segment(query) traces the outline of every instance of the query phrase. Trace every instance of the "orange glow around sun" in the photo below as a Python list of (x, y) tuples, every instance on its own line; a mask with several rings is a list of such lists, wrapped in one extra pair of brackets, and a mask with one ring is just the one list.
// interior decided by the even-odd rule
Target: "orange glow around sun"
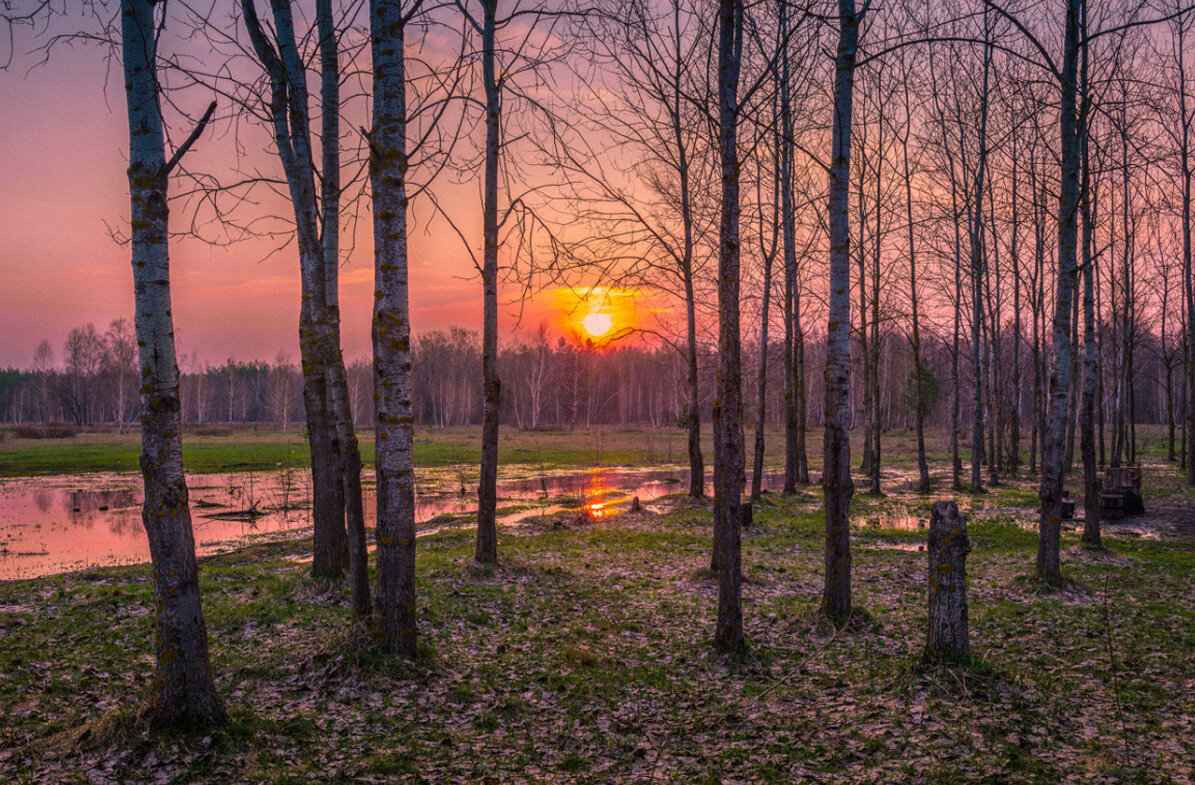
[(600, 346), (605, 346), (627, 335), (636, 329), (638, 322), (636, 311), (636, 297), (639, 293), (633, 290), (594, 286), (590, 287), (563, 287), (554, 291), (553, 295), (559, 315), (559, 327), (567, 334), (572, 334), (579, 343)]

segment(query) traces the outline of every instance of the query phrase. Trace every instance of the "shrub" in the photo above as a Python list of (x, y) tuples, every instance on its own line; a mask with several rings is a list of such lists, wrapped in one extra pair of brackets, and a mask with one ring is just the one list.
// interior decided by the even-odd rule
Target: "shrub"
[(14, 435), (19, 438), (32, 439), (52, 439), (71, 438), (78, 434), (79, 430), (77, 426), (67, 423), (55, 422), (48, 423), (26, 424), (14, 426), (12, 430)]

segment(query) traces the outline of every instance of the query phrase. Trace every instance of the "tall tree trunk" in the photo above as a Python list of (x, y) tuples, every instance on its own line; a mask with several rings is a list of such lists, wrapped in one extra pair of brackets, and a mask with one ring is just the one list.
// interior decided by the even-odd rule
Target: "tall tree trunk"
[[(973, 387), (972, 392), (973, 410), (972, 414), (971, 487), (973, 491), (982, 491), (981, 467), (983, 456), (984, 430), (983, 371), (982, 359), (983, 329), (982, 313), (984, 266), (983, 231), (983, 204), (984, 184), (988, 154), (987, 137), (987, 123), (989, 111), (989, 85), (992, 51), (990, 42), (985, 45), (984, 53), (979, 135), (979, 155), (974, 184), (972, 221), (970, 229), (970, 251), (972, 286), (972, 325), (971, 345)], [(985, 41), (989, 37), (985, 15)]]
[(1084, 258), (1083, 276), (1085, 365), (1084, 384), (1081, 414), (1081, 450), (1084, 469), (1085, 491), (1085, 520), (1082, 541), (1086, 546), (1101, 547), (1100, 527), (1100, 509), (1098, 470), (1095, 443), (1095, 400), (1097, 393), (1097, 356), (1094, 301), (1094, 270), (1095, 258), (1091, 251), (1092, 222), (1090, 207), (1084, 206), (1083, 254)]
[(417, 636), (416, 619), (413, 427), (407, 244), (407, 174), (408, 166), (404, 44), (407, 17), (401, 0), (370, 0), (374, 92), (373, 125), (370, 141), (370, 176), (373, 199), (375, 250), (375, 297), (372, 328), (374, 359), (377, 495), (377, 523), (378, 583), (376, 593), (379, 633), (383, 647), (409, 656), (415, 653)]
[(681, 269), (685, 290), (686, 324), (686, 378), (689, 401), (685, 424), (688, 438), (687, 448), (690, 470), (689, 497), (702, 498), (705, 492), (704, 462), (701, 443), (701, 406), (698, 361), (698, 343), (696, 321), (696, 298), (694, 284), (694, 218), (693, 214), (690, 153), (686, 145), (682, 114), (683, 86), (686, 65), (681, 56), (680, 4), (678, 0), (672, 4), (673, 37), (676, 55), (672, 72), (672, 103), (671, 108), (672, 134), (676, 144), (677, 166), (679, 178), (679, 197), (683, 234)]
[(715, 426), (714, 518), (716, 559), (719, 567), (719, 600), (714, 645), (725, 651), (740, 649), (744, 644), (741, 599), (740, 495), (745, 478), (744, 436), (742, 422), (740, 307), (740, 239), (739, 235), (740, 195), (739, 191), (740, 163), (737, 145), (738, 91), (742, 47), (743, 7), (741, 0), (719, 0), (719, 147), (722, 182), (719, 261), (719, 358)]
[(369, 589), (368, 558), (361, 481), (362, 465), (340, 339), (340, 317), (338, 292), (340, 196), (340, 123), (339, 40), (336, 33), (331, 0), (318, 0), (316, 7), (321, 69), (322, 151), (322, 238), (331, 358), (329, 383), (331, 408), (341, 459), (338, 469), (342, 480), (349, 555), (352, 605), (355, 618), (368, 619), (372, 613)]
[(1195, 276), (1192, 247), (1192, 171), (1190, 161), (1190, 131), (1192, 120), (1188, 107), (1187, 86), (1185, 72), (1185, 36), (1188, 18), (1185, 13), (1177, 22), (1177, 43), (1180, 89), (1181, 136), (1180, 159), (1182, 174), (1182, 190), (1183, 286), (1186, 305), (1186, 321), (1184, 341), (1186, 415), (1184, 423), (1182, 456), (1187, 483), (1195, 486), (1195, 460), (1191, 459), (1191, 445), (1195, 435)]
[[(1081, 451), (1084, 470), (1084, 529), (1082, 537), (1083, 544), (1097, 548), (1101, 546), (1100, 493), (1095, 444), (1095, 402), (1098, 380), (1094, 293), (1095, 265), (1096, 259), (1093, 253), (1093, 243), (1095, 211), (1091, 177), (1089, 139), (1087, 120), (1090, 109), (1088, 70), (1088, 51), (1083, 47), (1080, 77), (1080, 162), (1082, 169), (1080, 204), (1082, 224), (1083, 299), (1084, 317), (1084, 384), (1081, 408)], [(1084, 8), (1081, 31), (1086, 35), (1086, 8)]]
[(795, 209), (792, 180), (794, 161), (793, 130), (791, 101), (788, 3), (780, 2), (778, 6), (779, 39), (783, 42), (780, 57), (779, 92), (780, 96), (780, 123), (778, 131), (779, 162), (780, 218), (784, 252), (784, 311), (785, 325), (784, 346), (785, 444), (785, 469), (783, 494), (795, 494), (800, 468), (796, 368), (796, 327), (799, 322), (798, 308), (799, 300), (796, 244)]
[(1070, 319), (1076, 278), (1077, 223), (1080, 165), (1080, 132), (1076, 106), (1077, 74), (1079, 43), (1079, 21), (1085, 0), (1067, 0), (1065, 37), (1060, 85), (1060, 133), (1061, 167), (1058, 221), (1058, 262), (1056, 307), (1053, 322), (1054, 360), (1050, 378), (1050, 393), (1048, 423), (1044, 444), (1041, 489), (1041, 512), (1036, 570), (1039, 578), (1054, 583), (1061, 582), (1060, 550), (1066, 423), (1070, 397), (1071, 351)]
[(483, 341), (482, 348), (483, 414), (478, 518), (475, 560), (483, 564), (497, 562), (496, 495), (501, 388), (498, 370), (497, 321), (498, 235), (498, 167), (500, 151), (500, 88), (496, 71), (496, 20), (497, 0), (481, 0), (483, 11), (481, 55), (485, 96), (485, 125), (486, 133), (484, 163), (483, 224)]
[(142, 474), (144, 485), (142, 519), (149, 541), (156, 601), (155, 630), (156, 669), (148, 718), (154, 727), (205, 727), (223, 723), (227, 718), (211, 674), (206, 630), (202, 614), (197, 565), (182, 458), (179, 380), (174, 339), (169, 273), (167, 189), (170, 171), (203, 129), (216, 105), (211, 106), (201, 123), (168, 164), (166, 155), (156, 62), (158, 32), (152, 0), (122, 0), (122, 53), (130, 137), (129, 178), (131, 209), (131, 239), (135, 305), (135, 324), (141, 376)]
[[(764, 276), (760, 319), (761, 323), (757, 379), (756, 421), (753, 448), (753, 462), (750, 497), (753, 504), (761, 499), (764, 466), (768, 363), (769, 327), (773, 265), (781, 240), (781, 200), (780, 193), (781, 147), (782, 140), (778, 137), (782, 127), (778, 94), (772, 104), (773, 114), (772, 121), (776, 136), (773, 147), (772, 174), (772, 215), (770, 221), (763, 218), (764, 214), (762, 194), (758, 200), (761, 218), (759, 232), (761, 251), (764, 261)], [(763, 238), (770, 229), (771, 235), (770, 246), (765, 246)], [(787, 46), (787, 40), (781, 35), (782, 46)]]
[(924, 379), (927, 370), (922, 357), (917, 279), (916, 245), (909, 145), (913, 122), (913, 110), (910, 91), (910, 78), (905, 78), (903, 86), (906, 124), (902, 140), (903, 152), (903, 170), (905, 186), (907, 235), (909, 260), (911, 315), (911, 340), (913, 356), (914, 400), (914, 419), (917, 444), (918, 493), (927, 493), (931, 490), (926, 455), (924, 426), (926, 406), (925, 402)]
[(302, 300), (300, 309), (299, 338), (304, 383), (303, 398), (311, 454), (314, 542), (312, 573), (316, 578), (337, 579), (343, 574), (348, 548), (345, 520), (342, 460), (329, 402), (330, 330), (327, 311), (327, 282), (315, 190), (315, 165), (311, 147), (306, 72), (297, 45), (289, 0), (272, 0), (276, 47), (270, 42), (259, 20), (253, 0), (241, 0), (241, 9), (253, 48), (271, 81), (269, 107), (275, 144), (282, 163), (295, 216), (299, 256)]
[(829, 305), (825, 375), (824, 498), (825, 510), (825, 565), (822, 612), (834, 619), (845, 619), (852, 611), (849, 513), (854, 487), (850, 471), (850, 272), (849, 176), (853, 88), (860, 19), (856, 16), (854, 0), (839, 0), (839, 37), (835, 62), (834, 105), (828, 202), (830, 241)]
[(961, 232), (959, 226), (962, 217), (957, 202), (957, 187), (954, 176), (951, 176), (951, 194), (953, 214), (954, 238), (954, 297), (955, 305), (953, 312), (951, 363), (951, 377), (952, 391), (950, 421), (951, 469), (953, 491), (962, 490), (962, 460), (960, 446), (960, 416), (962, 389), (960, 368), (961, 348), (962, 314), (963, 308)]
[(879, 102), (877, 149), (878, 153), (875, 171), (875, 231), (872, 239), (874, 244), (872, 259), (870, 302), (872, 312), (870, 321), (871, 339), (869, 343), (869, 362), (871, 373), (869, 381), (871, 388), (867, 427), (870, 433), (869, 445), (870, 453), (867, 462), (870, 484), (869, 491), (875, 495), (882, 495), (880, 479), (881, 463), (881, 420), (880, 416), (881, 392), (879, 360), (880, 348), (879, 313), (880, 287), (880, 274), (884, 232), (882, 221), (883, 196), (881, 188), (884, 159), (884, 101)]
[(1020, 222), (1017, 207), (1019, 198), (1018, 177), (1019, 162), (1017, 151), (1017, 137), (1014, 133), (1012, 143), (1012, 170), (1011, 197), (1012, 203), (1010, 253), (1013, 275), (1013, 302), (1014, 322), (1013, 326), (1012, 387), (1013, 399), (1010, 414), (1009, 473), (1014, 478), (1018, 475), (1020, 466), (1021, 412), (1023, 397), (1021, 386), (1022, 378), (1021, 361), (1022, 328), (1021, 305), (1021, 273), (1019, 237)]

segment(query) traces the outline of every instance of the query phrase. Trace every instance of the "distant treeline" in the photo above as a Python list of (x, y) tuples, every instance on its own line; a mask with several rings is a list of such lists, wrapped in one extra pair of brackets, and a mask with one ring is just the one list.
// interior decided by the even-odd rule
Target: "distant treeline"
[[(687, 415), (684, 358), (670, 345), (627, 344), (601, 348), (550, 337), (542, 330), (531, 337), (513, 341), (500, 350), (499, 366), (503, 389), (503, 422), (522, 429), (571, 427), (598, 424), (680, 424)], [(88, 325), (72, 330), (62, 348), (62, 363), (55, 363), (53, 350), (46, 341), (37, 350), (33, 368), (0, 370), (0, 420), (7, 423), (66, 422), (82, 425), (132, 422), (139, 415), (134, 346), (126, 320), (116, 320), (105, 334)], [(184, 369), (181, 376), (183, 417), (187, 423), (272, 423), (283, 430), (303, 421), (302, 386), (299, 367), (281, 353), (273, 363), (226, 361), (223, 365)], [(424, 333), (414, 340), (414, 412), (420, 425), (449, 426), (478, 424), (481, 417), (481, 351), (478, 333), (456, 328)], [(1182, 389), (1181, 352), (1176, 346), (1163, 347), (1156, 334), (1140, 333), (1134, 391), (1136, 423), (1171, 423), (1171, 400), (1181, 413)], [(913, 410), (912, 352), (903, 332), (888, 329), (879, 335), (880, 416), (885, 429), (912, 427)], [(951, 344), (932, 337), (925, 341), (928, 423), (947, 428)], [(373, 421), (371, 365), (360, 359), (347, 368), (354, 417), (363, 427)], [(769, 342), (768, 417), (771, 425), (780, 426), (784, 415), (781, 343)], [(1018, 389), (996, 389), (998, 408), (1008, 411), (1018, 406), (1029, 431), (1035, 430), (1032, 380)], [(714, 346), (704, 346), (701, 355), (701, 417), (709, 420), (714, 387)], [(810, 372), (807, 394), (810, 426), (820, 425), (823, 398), (822, 373)], [(806, 367), (814, 372), (824, 364), (824, 340), (817, 335), (806, 340)], [(1025, 380), (1044, 373), (1041, 360), (1023, 342), (1019, 355)], [(1010, 330), (996, 357), (1008, 378), (1014, 355)], [(970, 416), (969, 373), (962, 375), (961, 409), (965, 423)], [(854, 385), (857, 419), (863, 416), (862, 385)], [(744, 361), (757, 365), (758, 345), (747, 344)], [(755, 379), (752, 374), (746, 399), (749, 412), (754, 411)], [(959, 362), (967, 368), (969, 352), (962, 347)], [(1105, 399), (1124, 392), (1108, 387)]]

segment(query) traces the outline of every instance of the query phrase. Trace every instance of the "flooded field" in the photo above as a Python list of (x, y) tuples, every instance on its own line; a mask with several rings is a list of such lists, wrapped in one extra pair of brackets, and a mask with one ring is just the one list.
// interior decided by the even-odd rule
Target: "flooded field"
[[(0, 479), (0, 580), (20, 579), (93, 567), (148, 562), (148, 544), (141, 520), (142, 489), (140, 475), (108, 473)], [(188, 475), (194, 534), (199, 556), (226, 551), (256, 539), (310, 529), (310, 476), (304, 471)], [(687, 490), (687, 468), (667, 467), (644, 471), (616, 467), (557, 473), (513, 467), (498, 481), (499, 508), (517, 503), (522, 509), (499, 516), (499, 523), (511, 525), (533, 514), (576, 510), (596, 519), (628, 507), (635, 496), (645, 502)], [(475, 477), (460, 469), (443, 469), (417, 473), (416, 519), (421, 525), (438, 527), (466, 517), (476, 510)], [(367, 525), (372, 525), (375, 506), (372, 482), (365, 486)], [(779, 486), (779, 475), (768, 475), (764, 487)]]
[[(94, 567), (148, 562), (148, 544), (141, 520), (141, 476), (120, 472), (0, 479), (0, 580), (21, 579)], [(199, 556), (224, 552), (256, 540), (310, 535), (310, 475), (302, 470), (275, 471), (188, 475), (194, 532)], [(498, 483), (499, 525), (511, 526), (535, 516), (577, 513), (596, 520), (628, 509), (636, 496), (645, 505), (661, 497), (688, 491), (688, 469), (683, 466), (660, 466), (646, 471), (622, 466), (553, 472), (528, 465), (511, 465), (503, 468)], [(416, 519), (423, 534), (469, 523), (476, 508), (476, 466), (417, 470)], [(1140, 517), (1104, 525), (1109, 536), (1191, 539), (1195, 531), (1195, 510), (1159, 509)], [(926, 498), (899, 491), (888, 498), (894, 509), (861, 513), (851, 521), (857, 528), (912, 532), (928, 530), (928, 513), (911, 513)], [(970, 516), (1003, 517), (1027, 528), (1037, 528), (1033, 509), (979, 505), (980, 509), (970, 509), (979, 500), (963, 498), (959, 505)], [(367, 525), (373, 526), (375, 497), (370, 475), (364, 488)], [(766, 473), (762, 487), (773, 493), (781, 490), (782, 474)], [(1065, 531), (1081, 531), (1082, 518), (1064, 522)], [(898, 488), (902, 477), (885, 478)]]

